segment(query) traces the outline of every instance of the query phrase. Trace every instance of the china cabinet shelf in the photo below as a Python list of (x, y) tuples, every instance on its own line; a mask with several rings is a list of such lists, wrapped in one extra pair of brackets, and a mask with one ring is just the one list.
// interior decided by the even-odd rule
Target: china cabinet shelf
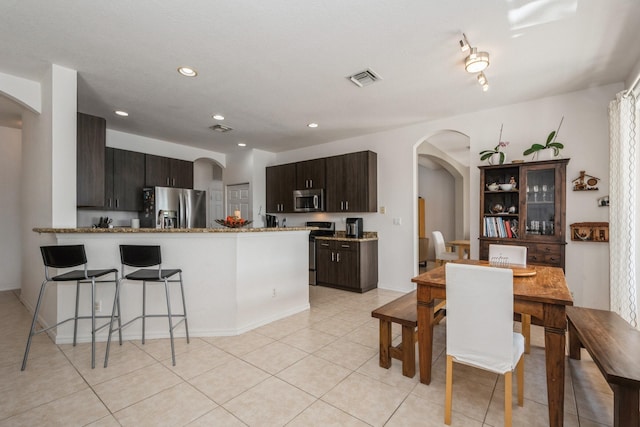
[[(488, 259), (489, 244), (500, 244), (524, 246), (528, 247), (527, 256), (528, 262), (564, 268), (566, 239), (565, 232), (566, 224), (566, 166), (570, 159), (487, 166), (480, 166), (480, 259)], [(491, 183), (503, 184), (516, 181), (516, 188), (508, 191), (498, 190), (492, 191), (487, 188)]]

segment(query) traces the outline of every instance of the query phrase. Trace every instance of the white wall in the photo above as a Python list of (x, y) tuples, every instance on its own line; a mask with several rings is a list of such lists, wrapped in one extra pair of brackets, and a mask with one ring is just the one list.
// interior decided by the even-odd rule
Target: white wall
[(191, 147), (180, 144), (132, 134), (109, 129), (106, 130), (106, 146), (109, 147), (156, 155), (190, 161), (194, 161), (200, 158), (208, 158), (214, 160), (224, 168), (226, 162), (225, 155), (218, 152)]
[[(34, 308), (39, 287), (43, 277), (43, 269), (39, 246), (55, 242), (50, 236), (38, 235), (31, 230), (35, 227), (75, 227), (76, 223), (75, 203), (76, 181), (76, 158), (75, 154), (76, 138), (76, 72), (53, 64), (40, 83), (42, 98), (42, 113), (38, 114), (28, 111), (23, 112), (21, 182), (21, 225), (22, 254), (21, 259), (21, 300), (29, 307)], [(50, 292), (41, 317), (42, 324), (49, 324), (57, 319), (57, 300), (55, 292)], [(73, 196), (65, 193), (71, 191)]]
[(264, 214), (266, 206), (266, 176), (265, 167), (273, 163), (275, 158), (275, 154), (259, 150), (245, 150), (227, 155), (227, 166), (224, 172), (224, 182), (225, 186), (245, 183), (249, 183), (250, 193), (250, 206), (249, 208), (252, 213), (249, 219), (253, 221), (252, 227), (260, 227), (264, 226)]
[(456, 239), (455, 230), (455, 193), (455, 181), (452, 175), (444, 169), (432, 169), (420, 166), (418, 168), (418, 195), (425, 200), (425, 225), (426, 235), (429, 239), (429, 244), (428, 259), (435, 259), (434, 245), (432, 235), (432, 231), (441, 231), (446, 241)]
[(0, 291), (20, 288), (21, 280), (20, 258), (21, 250), (20, 227), (21, 223), (20, 202), (20, 168), (22, 152), (21, 142), (22, 132), (18, 129), (0, 127), (0, 200), (2, 200), (2, 212), (0, 224), (0, 251), (3, 255), (0, 258)]

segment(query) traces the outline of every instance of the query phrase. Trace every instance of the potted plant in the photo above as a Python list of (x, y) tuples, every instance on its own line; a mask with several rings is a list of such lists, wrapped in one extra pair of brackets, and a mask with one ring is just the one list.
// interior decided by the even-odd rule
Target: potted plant
[(491, 165), (502, 164), (505, 162), (506, 156), (504, 152), (500, 151), (501, 148), (505, 148), (510, 143), (501, 139), (503, 127), (501, 124), (501, 127), (498, 145), (497, 145), (491, 150), (486, 150), (479, 152), (481, 161), (487, 160)]
[(535, 143), (529, 148), (523, 152), (523, 155), (528, 156), (526, 155), (537, 153), (537, 160), (550, 160), (559, 155), (560, 149), (564, 149), (564, 145), (556, 140), (558, 134), (564, 118), (563, 116), (557, 130), (551, 132), (548, 136), (545, 145)]

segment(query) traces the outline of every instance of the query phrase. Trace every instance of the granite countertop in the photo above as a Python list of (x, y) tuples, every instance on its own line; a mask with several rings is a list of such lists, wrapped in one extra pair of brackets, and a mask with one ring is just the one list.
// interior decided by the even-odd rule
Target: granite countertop
[(343, 231), (337, 231), (334, 236), (315, 236), (316, 240), (324, 240), (345, 241), (360, 242), (367, 241), (371, 241), (378, 240), (377, 232), (363, 232), (363, 238), (350, 238), (346, 237), (346, 233)]
[(308, 231), (317, 228), (313, 227), (290, 227), (268, 228), (252, 228), (248, 227), (232, 228), (215, 228), (167, 229), (143, 228), (120, 227), (108, 228), (98, 228), (86, 227), (84, 228), (33, 228), (33, 232), (44, 233), (244, 233), (267, 232), (294, 231)]

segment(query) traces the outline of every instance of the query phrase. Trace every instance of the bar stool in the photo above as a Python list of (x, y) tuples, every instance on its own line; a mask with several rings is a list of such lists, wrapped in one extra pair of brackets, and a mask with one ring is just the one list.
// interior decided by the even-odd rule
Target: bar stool
[[(189, 343), (189, 338), (187, 316), (181, 269), (162, 269), (161, 251), (160, 246), (146, 245), (120, 245), (120, 252), (122, 265), (121, 278), (116, 288), (116, 296), (118, 300), (121, 284), (123, 280), (142, 281), (142, 314), (119, 326), (116, 330), (120, 332), (122, 328), (137, 320), (142, 318), (142, 344), (145, 344), (145, 320), (149, 317), (168, 317), (173, 367), (175, 366), (174, 329), (184, 321), (185, 326), (187, 343)], [(146, 314), (146, 283), (164, 283), (167, 307), (167, 314)], [(172, 314), (169, 287), (169, 283), (180, 283), (183, 310), (182, 314)], [(117, 317), (115, 304), (114, 306), (107, 344), (104, 367), (107, 367), (112, 333), (114, 332), (113, 321)], [(139, 268), (133, 272), (125, 275), (125, 266)], [(174, 325), (173, 322), (174, 316), (183, 318)], [(157, 270), (144, 268), (157, 266)], [(178, 279), (169, 279), (178, 274)]]
[[(76, 345), (78, 319), (91, 319), (92, 358), (90, 367), (95, 368), (95, 333), (111, 323), (106, 323), (96, 328), (96, 319), (108, 318), (112, 321), (116, 320), (120, 323), (120, 311), (117, 296), (118, 269), (87, 270), (87, 260), (84, 245), (62, 245), (60, 246), (44, 246), (40, 247), (45, 269), (45, 279), (41, 286), (23, 359), (21, 370), (25, 370), (33, 336), (49, 330), (69, 321), (74, 320), (73, 346)], [(47, 284), (51, 282), (69, 282), (76, 281), (75, 312), (74, 316), (49, 327), (36, 330), (37, 320)], [(96, 283), (111, 283), (115, 284), (116, 291), (114, 299), (114, 308), (111, 315), (100, 315), (96, 316), (94, 303), (95, 297)], [(91, 316), (79, 316), (79, 303), (80, 285), (84, 283), (91, 283)], [(81, 270), (73, 270), (53, 277), (49, 277), (49, 268), (73, 268), (81, 265), (85, 267)], [(114, 273), (114, 280), (95, 280), (111, 273)], [(123, 339), (120, 333), (120, 341)]]

